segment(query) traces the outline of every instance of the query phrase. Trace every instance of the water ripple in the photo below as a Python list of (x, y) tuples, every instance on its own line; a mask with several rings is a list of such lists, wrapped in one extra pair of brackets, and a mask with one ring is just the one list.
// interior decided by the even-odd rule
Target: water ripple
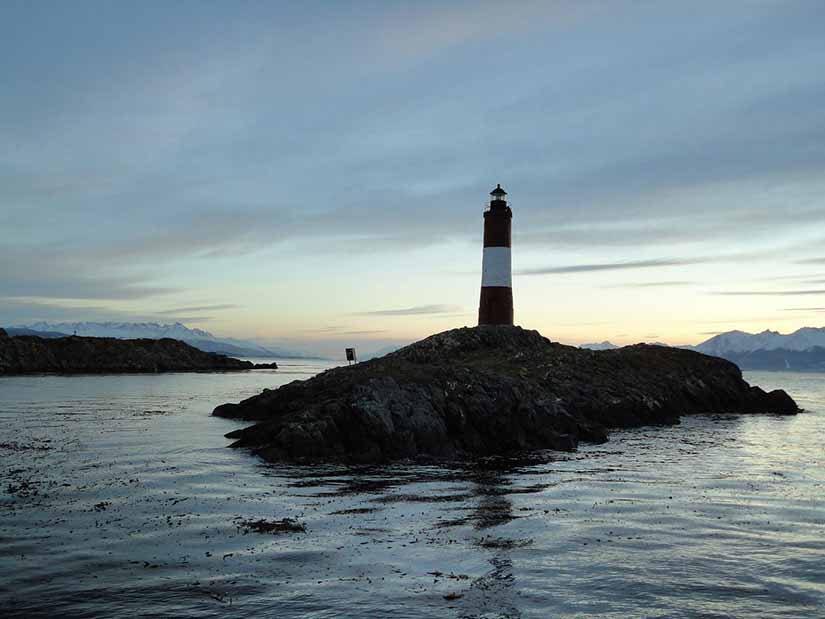
[[(748, 377), (765, 388), (785, 387), (809, 412), (795, 417), (709, 415), (684, 419), (682, 425), (617, 431), (606, 445), (584, 446), (574, 454), (546, 452), (446, 466), (288, 466), (263, 463), (245, 452), (227, 449), (223, 434), (242, 424), (209, 416), (212, 407), (317, 372), (322, 367), (294, 364), (285, 372), (107, 377), (25, 377), (0, 379), (0, 607), (5, 616), (129, 617), (138, 616), (419, 617), (808, 617), (825, 616), (825, 456), (822, 439), (825, 416), (825, 375), (769, 373)], [(288, 519), (303, 523), (305, 530), (253, 532), (243, 522)]]

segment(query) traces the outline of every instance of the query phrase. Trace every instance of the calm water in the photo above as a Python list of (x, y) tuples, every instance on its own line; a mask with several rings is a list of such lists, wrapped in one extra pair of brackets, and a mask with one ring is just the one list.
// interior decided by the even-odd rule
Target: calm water
[[(397, 466), (368, 469), (266, 465), (243, 451), (227, 449), (223, 434), (244, 424), (210, 417), (212, 408), (323, 369), (300, 360), (279, 370), (232, 374), (0, 378), (0, 613), (4, 616), (120, 617), (151, 616), (390, 617), (670, 617), (825, 617), (825, 374), (751, 373), (747, 379), (768, 388), (785, 387), (809, 411), (794, 418), (720, 415), (686, 418), (681, 426), (616, 432), (608, 444), (529, 461), (486, 462), (464, 467)], [(288, 518), (305, 523), (306, 532), (271, 534), (250, 532), (238, 525), (243, 520)]]

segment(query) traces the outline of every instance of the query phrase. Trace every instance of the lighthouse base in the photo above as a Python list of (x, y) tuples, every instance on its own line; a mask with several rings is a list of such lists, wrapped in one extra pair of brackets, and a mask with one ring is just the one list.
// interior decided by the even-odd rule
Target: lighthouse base
[(481, 290), (479, 310), (479, 325), (513, 325), (513, 301), (512, 288), (500, 286), (483, 286)]

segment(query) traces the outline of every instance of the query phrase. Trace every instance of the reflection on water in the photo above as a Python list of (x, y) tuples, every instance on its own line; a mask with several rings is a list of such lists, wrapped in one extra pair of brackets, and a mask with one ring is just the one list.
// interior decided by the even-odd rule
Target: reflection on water
[[(0, 379), (0, 610), (6, 616), (132, 616), (425, 617), (825, 617), (825, 458), (822, 442), (825, 413), (825, 375), (770, 373), (748, 376), (757, 385), (787, 388), (809, 412), (794, 418), (714, 415), (686, 418), (680, 426), (615, 432), (607, 445), (585, 446), (576, 454), (540, 453), (520, 459), (491, 459), (451, 466), (307, 467), (266, 464), (244, 452), (227, 449), (223, 434), (243, 424), (208, 416), (213, 407), (324, 369), (296, 360), (276, 371), (148, 376), (17, 377)], [(306, 525), (306, 532), (254, 533), (239, 524), (243, 521), (292, 518)]]

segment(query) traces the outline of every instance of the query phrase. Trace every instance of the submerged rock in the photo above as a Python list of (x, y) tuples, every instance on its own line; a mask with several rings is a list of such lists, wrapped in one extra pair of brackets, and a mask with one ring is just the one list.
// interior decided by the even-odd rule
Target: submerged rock
[(18, 336), (10, 337), (0, 328), (0, 375), (40, 373), (89, 373), (225, 371), (271, 368), (276, 368), (277, 364), (255, 364), (218, 354), (204, 352), (181, 341), (172, 339), (127, 339), (84, 337), (43, 338), (34, 336)]
[(218, 406), (213, 415), (259, 422), (252, 426), (226, 435), (236, 440), (232, 447), (247, 447), (269, 460), (340, 460), (352, 462), (376, 462), (402, 458), (497, 454), (529, 449), (574, 450), (579, 441), (600, 442), (607, 440), (607, 428), (677, 423), (680, 415), (694, 413), (797, 413), (797, 405), (783, 390), (769, 393), (745, 383), (738, 367), (728, 361), (687, 350), (648, 345), (637, 345), (614, 350), (592, 351), (553, 343), (535, 331), (500, 326), (456, 329), (437, 334), (381, 358), (329, 370), (305, 381), (296, 381), (237, 403)]

